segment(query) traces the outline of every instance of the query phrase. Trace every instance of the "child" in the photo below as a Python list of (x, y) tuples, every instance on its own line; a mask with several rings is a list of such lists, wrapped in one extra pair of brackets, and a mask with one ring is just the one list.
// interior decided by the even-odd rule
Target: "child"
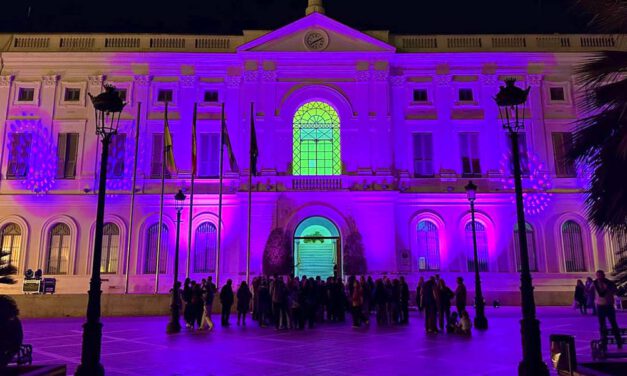
[(458, 327), (458, 334), (460, 334), (466, 336), (470, 336), (471, 334), (472, 323), (471, 322), (467, 311), (463, 311), (461, 315), (461, 318)]
[(446, 327), (446, 331), (448, 334), (455, 333), (458, 326), (458, 317), (457, 312), (453, 312), (450, 316), (449, 320)]

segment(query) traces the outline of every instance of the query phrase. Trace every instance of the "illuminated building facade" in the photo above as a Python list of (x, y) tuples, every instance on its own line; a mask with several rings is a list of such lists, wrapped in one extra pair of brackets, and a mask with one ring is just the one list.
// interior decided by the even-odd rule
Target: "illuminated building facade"
[[(518, 291), (518, 252), (515, 240), (515, 210), (506, 132), (502, 130), (493, 98), (504, 78), (515, 77), (520, 85), (531, 87), (522, 142), (531, 266), (540, 304), (549, 302), (557, 291), (569, 295), (576, 279), (590, 275), (595, 269), (610, 269), (621, 240), (594, 231), (585, 218), (583, 203), (587, 171), (566, 161), (579, 91), (573, 77), (573, 67), (595, 51), (627, 49), (627, 40), (621, 35), (392, 35), (385, 31), (357, 31), (328, 17), (318, 7), (299, 20), (275, 31), (245, 31), (238, 36), (180, 35), (0, 35), (4, 66), (0, 78), (1, 170), (0, 219), (1, 243), (22, 275), (26, 269), (39, 269), (58, 279), (57, 290), (63, 294), (86, 291), (94, 232), (99, 145), (94, 130), (93, 110), (86, 93), (98, 94), (106, 82), (115, 85), (128, 103), (111, 150), (103, 252), (104, 293), (123, 293), (127, 270), (131, 293), (149, 293), (155, 289), (164, 107), (167, 100), (178, 174), (167, 175), (159, 290), (164, 293), (171, 287), (175, 231), (173, 193), (190, 186), (193, 103), (198, 103), (198, 167), (190, 241), (187, 235), (189, 209), (183, 210), (181, 271), (196, 279), (219, 273), (221, 279), (242, 280), (246, 273), (250, 103), (254, 103), (254, 119), (259, 150), (258, 176), (253, 177), (251, 275), (260, 275), (265, 265), (286, 261), (277, 249), (286, 247), (291, 271), (299, 275), (327, 275), (365, 269), (369, 275), (406, 275), (413, 285), (419, 277), (439, 273), (451, 283), (457, 275), (469, 277), (473, 263), (469, 206), (463, 187), (471, 180), (478, 185), (477, 220), (479, 261), (487, 298)], [(238, 169), (225, 162), (223, 217), (218, 221), (218, 173), (222, 102)], [(129, 230), (129, 208), (139, 102), (139, 146), (134, 226)], [(222, 226), (222, 246), (217, 256), (217, 227)], [(6, 289), (20, 290), (19, 284)]]

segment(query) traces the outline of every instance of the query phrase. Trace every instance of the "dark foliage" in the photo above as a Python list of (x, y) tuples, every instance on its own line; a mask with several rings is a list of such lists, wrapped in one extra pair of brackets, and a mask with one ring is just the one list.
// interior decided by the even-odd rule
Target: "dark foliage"
[(269, 236), (264, 249), (263, 258), (263, 273), (267, 275), (271, 275), (275, 274), (284, 275), (290, 274), (292, 269), (292, 265), (290, 241), (289, 237), (282, 228), (274, 228)]

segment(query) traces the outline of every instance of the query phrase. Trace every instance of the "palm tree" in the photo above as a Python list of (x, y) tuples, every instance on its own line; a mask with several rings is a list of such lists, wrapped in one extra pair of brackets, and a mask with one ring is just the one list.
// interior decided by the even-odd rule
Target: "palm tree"
[[(591, 178), (586, 197), (586, 207), (589, 220), (598, 228), (616, 236), (627, 231), (627, 67), (627, 51), (605, 51), (596, 54), (576, 69), (577, 79), (583, 90), (583, 96), (579, 106), (584, 116), (577, 121), (573, 137), (574, 144), (570, 156), (573, 161), (586, 164), (591, 170)], [(627, 33), (627, 0), (578, 0), (577, 6), (591, 17), (590, 26), (601, 32), (623, 34)], [(627, 264), (627, 260), (623, 257), (617, 263), (616, 271), (623, 271), (616, 274), (619, 284), (626, 285), (627, 275), (624, 271)]]

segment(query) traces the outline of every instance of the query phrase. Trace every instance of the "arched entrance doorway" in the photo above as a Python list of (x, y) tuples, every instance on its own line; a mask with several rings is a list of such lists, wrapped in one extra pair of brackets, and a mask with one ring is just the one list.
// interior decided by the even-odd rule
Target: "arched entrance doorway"
[(304, 275), (308, 277), (314, 277), (319, 276), (324, 279), (334, 275), (334, 267), (337, 265), (338, 274), (341, 269), (341, 247), (340, 234), (336, 225), (326, 218), (318, 216), (313, 216), (302, 221), (297, 227), (294, 234), (294, 275), (300, 277)]

